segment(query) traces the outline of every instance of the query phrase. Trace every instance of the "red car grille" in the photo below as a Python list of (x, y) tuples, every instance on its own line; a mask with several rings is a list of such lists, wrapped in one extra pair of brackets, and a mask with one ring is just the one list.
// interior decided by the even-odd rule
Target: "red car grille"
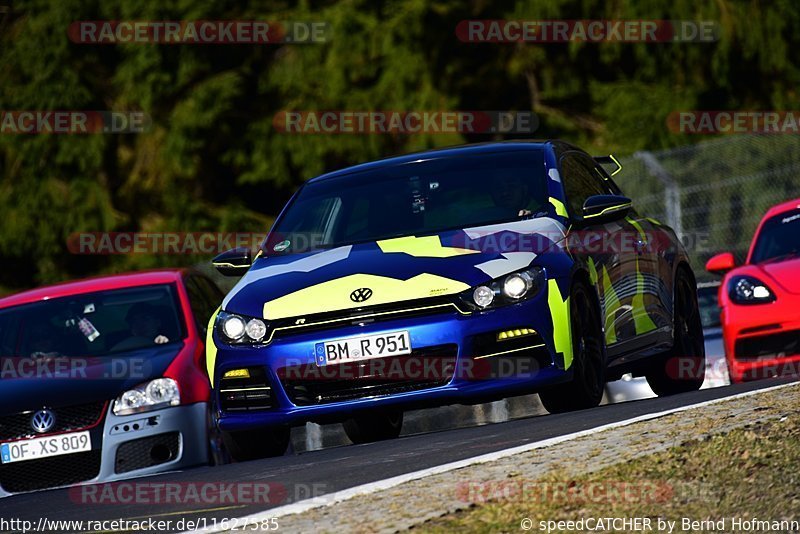
[[(105, 400), (91, 403), (58, 408), (49, 408), (56, 416), (55, 425), (47, 434), (78, 430), (94, 425), (102, 418), (105, 412), (106, 404)], [(0, 441), (6, 441), (35, 436), (40, 436), (31, 428), (31, 418), (36, 411), (28, 411), (0, 417)]]
[(751, 360), (775, 358), (795, 355), (800, 354), (800, 330), (779, 333), (738, 339), (735, 344), (735, 356), (737, 360)]

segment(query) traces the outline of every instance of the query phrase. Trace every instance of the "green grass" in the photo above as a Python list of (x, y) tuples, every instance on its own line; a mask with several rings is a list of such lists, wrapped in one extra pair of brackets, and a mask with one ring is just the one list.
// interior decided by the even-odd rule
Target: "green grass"
[[(676, 522), (674, 532), (736, 532), (732, 518), (757, 518), (761, 520), (800, 520), (800, 413), (796, 412), (780, 421), (752, 426), (693, 442), (578, 478), (566, 478), (556, 473), (537, 481), (520, 481), (512, 477), (500, 483), (506, 491), (493, 493), (504, 498), (483, 502), (478, 498), (470, 508), (421, 525), (422, 532), (525, 532), (520, 527), (523, 518), (529, 518), (534, 526), (529, 532), (542, 532), (540, 521), (573, 520), (610, 517), (651, 518), (652, 529), (638, 532), (657, 532), (657, 517)], [(713, 520), (716, 524), (692, 525), (683, 522), (683, 518), (696, 521)], [(581, 532), (563, 524), (557, 532)], [(631, 527), (611, 530), (617, 532), (636, 532)], [(723, 530), (712, 530), (721, 520), (725, 521)]]

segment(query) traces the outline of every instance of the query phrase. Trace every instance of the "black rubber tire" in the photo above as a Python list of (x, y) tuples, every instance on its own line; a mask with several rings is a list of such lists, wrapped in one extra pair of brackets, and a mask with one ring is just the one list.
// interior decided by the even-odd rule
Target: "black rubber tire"
[(573, 377), (571, 381), (539, 392), (540, 400), (549, 413), (559, 413), (595, 407), (602, 401), (606, 379), (606, 367), (605, 346), (598, 307), (585, 284), (578, 282), (571, 289), (570, 306), (570, 315), (573, 349)]
[(349, 439), (355, 444), (369, 443), (379, 441), (398, 438), (402, 429), (403, 419), (403, 412), (376, 412), (357, 416), (348, 420), (343, 423), (344, 430)]
[(214, 406), (210, 402), (207, 414), (208, 459), (209, 466), (225, 465), (231, 463), (232, 459), (224, 440), (222, 434), (217, 425)]
[(287, 450), (290, 439), (290, 429), (286, 427), (271, 427), (261, 429), (232, 432), (221, 431), (221, 435), (226, 448), (232, 459), (239, 462), (283, 455)]
[(699, 390), (705, 380), (705, 352), (703, 332), (695, 286), (691, 277), (684, 269), (679, 269), (675, 281), (673, 347), (670, 351), (657, 356), (645, 375), (650, 387), (659, 397)]

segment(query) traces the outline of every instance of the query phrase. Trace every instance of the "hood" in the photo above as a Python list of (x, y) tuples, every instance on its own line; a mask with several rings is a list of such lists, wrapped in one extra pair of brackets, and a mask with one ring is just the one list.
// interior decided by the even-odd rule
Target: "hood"
[(56, 407), (81, 404), (113, 399), (127, 389), (161, 376), (183, 348), (183, 343), (171, 344), (104, 357), (78, 358), (62, 357), (48, 360), (27, 358), (4, 358), (0, 360), (0, 414), (9, 414), (46, 407)]
[(300, 254), (278, 255), (259, 258), (223, 301), (222, 310), (272, 320), (459, 293), (487, 281), (526, 267), (538, 256), (558, 248), (565, 235), (565, 228), (559, 221), (549, 218), (537, 218), (494, 225), (449, 231), (427, 236), (411, 236), (343, 246), (331, 249)]
[(781, 261), (769, 262), (753, 265), (753, 275), (760, 278), (771, 286), (777, 286), (776, 289), (781, 288), (788, 292), (796, 294), (800, 294), (800, 258), (793, 258)]

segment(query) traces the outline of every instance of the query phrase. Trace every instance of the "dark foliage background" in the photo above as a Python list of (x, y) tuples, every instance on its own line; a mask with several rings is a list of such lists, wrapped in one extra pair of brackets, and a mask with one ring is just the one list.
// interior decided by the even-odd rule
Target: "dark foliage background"
[[(155, 255), (79, 256), (67, 252), (67, 237), (80, 231), (264, 231), (297, 184), (324, 171), (383, 156), (425, 148), (492, 139), (454, 135), (289, 135), (276, 132), (271, 123), (280, 110), (348, 109), (359, 110), (524, 110), (538, 113), (541, 123), (537, 137), (561, 137), (598, 152), (626, 154), (687, 144), (702, 139), (670, 132), (665, 122), (671, 111), (698, 109), (790, 109), (798, 107), (800, 4), (792, 0), (759, 1), (749, 0), (637, 0), (459, 1), (451, 0), (235, 1), (197, 2), (182, 0), (119, 3), (79, 0), (10, 2), (0, 25), (0, 110), (141, 110), (153, 117), (148, 133), (105, 135), (0, 135), (0, 286), (6, 291), (95, 273), (198, 262), (205, 258)], [(203, 20), (322, 20), (332, 25), (331, 42), (315, 45), (236, 45), (210, 46), (131, 44), (99, 46), (75, 44), (67, 38), (69, 24), (78, 20)], [(699, 44), (466, 44), (455, 38), (456, 23), (468, 19), (681, 19), (718, 21), (722, 32), (719, 42)]]

